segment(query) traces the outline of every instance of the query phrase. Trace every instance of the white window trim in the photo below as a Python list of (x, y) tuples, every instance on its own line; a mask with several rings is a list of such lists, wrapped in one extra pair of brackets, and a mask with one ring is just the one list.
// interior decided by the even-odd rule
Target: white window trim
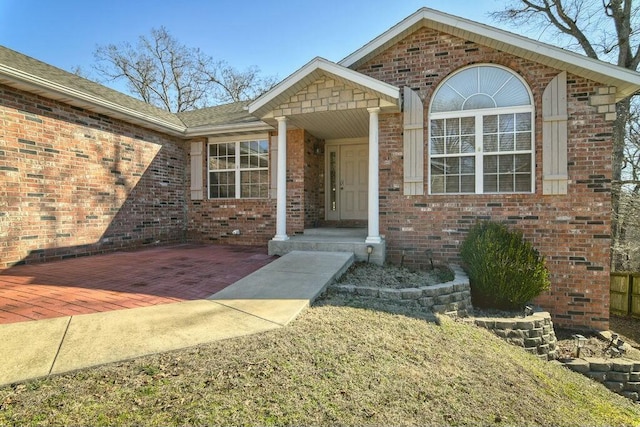
[[(521, 76), (509, 68), (495, 64), (474, 64), (469, 66), (462, 68), (449, 76), (438, 85), (430, 102), (428, 120), (428, 137), (427, 141), (428, 147), (428, 194), (436, 196), (459, 195), (467, 195), (471, 196), (480, 195), (527, 194), (535, 194), (536, 171), (535, 120), (535, 108), (532, 93), (528, 85)], [(496, 152), (487, 153), (487, 155), (493, 155), (508, 154), (512, 155), (521, 154), (531, 154), (531, 191), (495, 192), (484, 192), (484, 180), (483, 159), (485, 154), (483, 150), (483, 140), (482, 117), (489, 115), (512, 114), (517, 113), (531, 113), (531, 150), (522, 151)], [(433, 113), (431, 111), (435, 96), (443, 85), (454, 75), (465, 70), (480, 66), (490, 66), (504, 69), (520, 80), (523, 85), (528, 92), (531, 101), (530, 105), (510, 107), (501, 107), (470, 110), (461, 110)], [(476, 151), (472, 153), (461, 153), (457, 155), (436, 155), (436, 158), (466, 157), (475, 156), (475, 192), (432, 192), (431, 177), (431, 161), (432, 157), (431, 148), (431, 121), (441, 119), (462, 118), (464, 117), (475, 117), (476, 137), (475, 143)]]
[[(269, 199), (269, 192), (263, 197), (241, 197), (241, 172), (246, 171), (253, 171), (264, 170), (269, 171), (270, 161), (269, 157), (267, 167), (255, 168), (242, 168), (240, 160), (241, 151), (240, 146), (241, 142), (266, 141), (269, 145), (269, 139), (268, 134), (261, 134), (259, 135), (249, 135), (245, 138), (240, 138), (232, 139), (220, 137), (214, 138), (209, 138), (207, 145), (207, 154), (206, 158), (207, 162), (207, 198), (210, 200), (235, 200), (239, 199), (254, 200)], [(235, 144), (235, 168), (231, 169), (210, 169), (210, 146), (220, 144)], [(211, 172), (230, 172), (235, 172), (235, 197), (229, 197), (223, 198), (211, 197)]]

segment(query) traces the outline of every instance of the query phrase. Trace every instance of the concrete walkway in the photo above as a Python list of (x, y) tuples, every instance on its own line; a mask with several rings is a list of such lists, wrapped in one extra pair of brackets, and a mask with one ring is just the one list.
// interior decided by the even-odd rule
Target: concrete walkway
[(179, 349), (210, 342), (272, 330), (286, 325), (314, 300), (329, 284), (343, 273), (353, 263), (353, 255), (345, 252), (308, 252), (294, 251), (274, 261), (206, 299), (139, 308), (0, 325), (0, 355), (3, 362), (0, 366), (0, 385), (8, 384), (166, 351)]

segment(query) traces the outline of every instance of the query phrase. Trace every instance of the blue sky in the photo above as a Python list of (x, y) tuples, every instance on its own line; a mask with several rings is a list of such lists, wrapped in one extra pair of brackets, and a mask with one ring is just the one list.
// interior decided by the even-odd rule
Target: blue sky
[(502, 0), (326, 0), (319, 2), (304, 0), (234, 0), (179, 0), (0, 0), (0, 44), (66, 70), (79, 66), (86, 72), (90, 72), (95, 46), (126, 41), (135, 42), (140, 34), (148, 34), (151, 28), (165, 26), (176, 39), (190, 47), (197, 47), (218, 60), (223, 60), (240, 69), (256, 64), (264, 75), (275, 75), (282, 80), (317, 55), (337, 62), (420, 8), (425, 6), (476, 21), (494, 25), (487, 14), (500, 8), (506, 3)]

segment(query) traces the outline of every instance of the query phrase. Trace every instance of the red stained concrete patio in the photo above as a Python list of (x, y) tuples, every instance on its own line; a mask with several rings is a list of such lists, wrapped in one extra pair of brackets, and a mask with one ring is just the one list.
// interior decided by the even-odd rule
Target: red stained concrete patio
[(206, 298), (273, 261), (277, 257), (269, 256), (265, 247), (189, 244), (181, 244), (83, 257), (37, 264), (16, 266), (0, 272), (0, 324), (10, 323), (149, 306)]

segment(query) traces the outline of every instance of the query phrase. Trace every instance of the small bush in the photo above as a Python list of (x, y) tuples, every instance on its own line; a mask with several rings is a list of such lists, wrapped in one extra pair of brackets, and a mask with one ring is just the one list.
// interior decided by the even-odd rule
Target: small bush
[(494, 222), (487, 221), (476, 224), (471, 230), (461, 247), (461, 257), (465, 264), (470, 280), (473, 304), (482, 307), (487, 307), (503, 309), (520, 309), (528, 302), (549, 288), (550, 284), (544, 259), (533, 246), (530, 242), (524, 240), (521, 233), (509, 231), (506, 226)]

